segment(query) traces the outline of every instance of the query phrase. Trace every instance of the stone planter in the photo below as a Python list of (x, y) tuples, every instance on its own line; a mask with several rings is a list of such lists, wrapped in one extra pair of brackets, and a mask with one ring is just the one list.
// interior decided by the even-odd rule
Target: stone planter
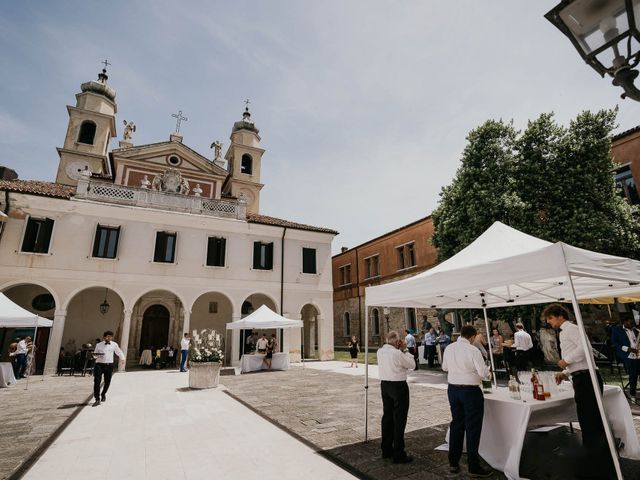
[(204, 362), (200, 363), (191, 361), (190, 365), (189, 374), (189, 388), (196, 389), (201, 389), (214, 388), (218, 386), (219, 377), (220, 375), (221, 363), (217, 362)]

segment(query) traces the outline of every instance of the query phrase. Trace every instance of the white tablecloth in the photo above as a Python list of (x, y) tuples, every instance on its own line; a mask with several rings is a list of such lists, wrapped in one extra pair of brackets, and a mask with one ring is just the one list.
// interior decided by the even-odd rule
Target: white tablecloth
[[(241, 357), (241, 372), (244, 373), (268, 368), (266, 364), (263, 361), (266, 355), (256, 354), (252, 355), (246, 354)], [(277, 370), (288, 370), (290, 365), (289, 353), (274, 353), (272, 360), (272, 369)]]
[[(524, 394), (525, 401), (512, 400), (509, 396), (508, 389), (503, 387), (490, 394), (485, 394), (485, 408), (479, 454), (494, 468), (504, 472), (508, 479), (519, 479), (519, 469), (521, 454), (527, 429), (537, 426), (577, 421), (573, 391), (561, 392), (544, 401), (531, 400), (531, 394)], [(604, 397), (605, 409), (615, 437), (621, 438), (625, 445), (619, 453), (623, 457), (640, 459), (640, 446), (635, 430), (629, 406), (621, 389), (614, 386), (605, 386)]]
[(8, 362), (0, 362), (0, 388), (4, 388), (16, 383), (16, 380), (14, 375), (13, 368), (12, 364)]
[(147, 349), (142, 351), (139, 362), (140, 365), (147, 365), (147, 366), (152, 364), (152, 353), (150, 349)]

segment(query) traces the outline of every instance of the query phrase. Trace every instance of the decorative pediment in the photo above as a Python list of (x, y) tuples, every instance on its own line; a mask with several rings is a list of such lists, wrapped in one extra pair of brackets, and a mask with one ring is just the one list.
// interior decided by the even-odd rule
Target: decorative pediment
[(202, 196), (206, 198), (220, 198), (222, 184), (229, 175), (226, 170), (178, 141), (172, 141), (138, 146), (127, 146), (123, 148), (116, 149), (111, 152), (111, 164), (115, 184), (141, 188), (150, 188), (160, 191), (179, 193)]

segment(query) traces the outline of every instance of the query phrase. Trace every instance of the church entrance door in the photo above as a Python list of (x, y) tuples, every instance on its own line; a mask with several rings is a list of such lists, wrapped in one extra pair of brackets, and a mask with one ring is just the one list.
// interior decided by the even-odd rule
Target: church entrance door
[(168, 344), (170, 318), (170, 314), (167, 308), (161, 305), (156, 304), (149, 307), (144, 313), (142, 322), (140, 342), (140, 352), (146, 349), (152, 348), (157, 349), (164, 347)]

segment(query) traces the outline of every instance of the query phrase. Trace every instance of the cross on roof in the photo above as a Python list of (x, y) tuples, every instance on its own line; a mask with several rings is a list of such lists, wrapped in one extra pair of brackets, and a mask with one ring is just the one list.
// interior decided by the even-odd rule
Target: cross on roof
[(245, 106), (246, 111), (248, 111), (248, 107), (250, 103), (249, 99), (246, 99), (244, 103), (245, 103), (246, 107)]
[(180, 129), (181, 122), (184, 121), (188, 121), (188, 118), (183, 116), (181, 110), (179, 110), (178, 114), (172, 114), (172, 118), (173, 117), (177, 119), (176, 128), (176, 133), (179, 133)]
[(112, 64), (108, 62), (108, 59), (106, 59), (100, 63), (104, 64), (104, 67), (106, 70), (107, 66), (111, 65)]

